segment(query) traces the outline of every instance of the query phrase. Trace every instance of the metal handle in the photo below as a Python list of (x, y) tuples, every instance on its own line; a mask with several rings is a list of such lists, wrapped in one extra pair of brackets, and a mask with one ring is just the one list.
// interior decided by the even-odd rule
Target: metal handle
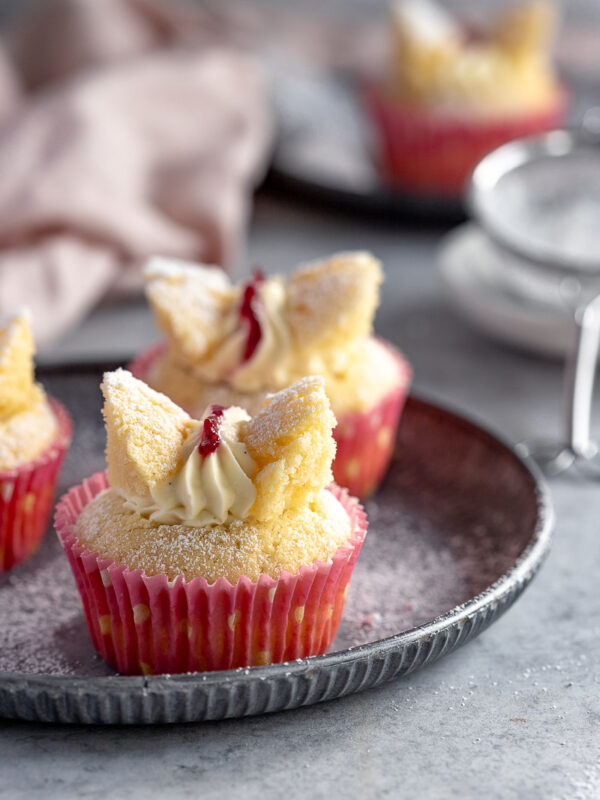
[(575, 309), (574, 318), (576, 333), (574, 347), (569, 357), (565, 374), (566, 432), (566, 445), (576, 457), (590, 459), (596, 454), (597, 448), (590, 439), (590, 426), (595, 375), (598, 352), (600, 345), (600, 293), (590, 301), (582, 304)]
[(566, 305), (572, 309), (575, 332), (574, 344), (566, 364), (564, 384), (565, 397), (566, 425), (564, 441), (560, 442), (549, 440), (530, 440), (520, 443), (519, 448), (522, 453), (532, 457), (549, 476), (558, 475), (574, 465), (584, 474), (593, 479), (600, 478), (600, 465), (597, 445), (590, 439), (590, 429), (593, 393), (597, 359), (600, 346), (600, 293), (587, 302), (581, 302), (580, 288), (577, 283), (565, 282), (561, 287), (561, 294)]
[(600, 144), (600, 106), (592, 106), (585, 111), (580, 127), (582, 138), (590, 144), (596, 145)]

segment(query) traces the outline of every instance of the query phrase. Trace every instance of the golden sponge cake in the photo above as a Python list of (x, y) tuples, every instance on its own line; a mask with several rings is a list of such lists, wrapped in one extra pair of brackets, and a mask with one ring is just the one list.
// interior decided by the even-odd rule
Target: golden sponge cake
[[(162, 394), (156, 392), (124, 370), (105, 374), (102, 386), (107, 436), (108, 480), (111, 488), (96, 497), (82, 512), (75, 531), (78, 541), (92, 551), (150, 574), (184, 575), (188, 580), (199, 574), (212, 581), (222, 576), (234, 583), (244, 574), (254, 580), (262, 573), (276, 577), (282, 569), (294, 572), (302, 565), (325, 559), (349, 537), (350, 523), (341, 505), (325, 487), (332, 481), (331, 465), (336, 449), (331, 432), (336, 423), (320, 377), (307, 377), (267, 399), (263, 409), (252, 419), (241, 410), (210, 406), (201, 420), (194, 420)], [(224, 521), (212, 520), (189, 496), (198, 495), (210, 505), (210, 492), (224, 495), (230, 510), (237, 507), (229, 495), (248, 490), (248, 483), (252, 488), (247, 513), (229, 513)], [(203, 454), (209, 436), (210, 449)]]
[(34, 381), (34, 367), (33, 363), (34, 349), (34, 342), (31, 328), (29, 311), (22, 310), (0, 322), (0, 417), (8, 416), (31, 406), (40, 396), (40, 392)]
[(20, 310), (0, 323), (0, 470), (7, 470), (32, 460), (48, 447), (58, 429), (55, 417), (49, 406), (42, 388), (34, 379), (34, 342), (29, 311)]
[(379, 301), (379, 287), (383, 280), (380, 262), (367, 252), (351, 252), (338, 254), (328, 259), (305, 266), (294, 273), (289, 282), (287, 306), (290, 324), (299, 350), (338, 350), (347, 347), (352, 341), (369, 336), (372, 331), (373, 318)]
[(136, 380), (128, 371), (121, 369), (105, 374), (102, 389), (105, 399), (103, 410), (107, 437), (106, 452), (109, 480), (112, 486), (133, 497), (142, 497), (167, 475), (177, 468), (181, 454), (181, 448), (191, 425), (190, 416), (164, 395), (154, 391), (141, 381)]
[(0, 321), (0, 573), (5, 572), (26, 559), (36, 550), (47, 528), (57, 476), (71, 436), (71, 424), (68, 414), (56, 400), (47, 398), (43, 388), (34, 380), (34, 342), (29, 311), (21, 310)]
[(254, 480), (257, 490), (257, 498), (253, 507), (253, 514), (259, 519), (277, 518), (287, 508), (299, 507), (317, 492), (333, 480), (331, 466), (335, 453), (335, 444), (332, 434), (336, 421), (325, 393), (323, 379), (315, 376), (302, 379), (290, 387), (268, 398), (262, 410), (246, 424), (243, 436), (249, 452), (259, 467)]
[[(130, 365), (132, 372), (197, 418), (209, 403), (241, 407), (253, 416), (260, 412), (268, 396), (310, 375), (320, 376), (338, 424), (334, 435), (339, 447), (332, 470), (336, 482), (362, 498), (376, 490), (393, 453), (395, 432), (411, 379), (411, 369), (401, 353), (373, 335), (373, 320), (379, 300), (383, 273), (380, 262), (367, 251), (346, 251), (303, 265), (288, 276), (268, 276), (256, 269), (249, 279), (235, 285), (216, 268), (165, 259), (153, 259), (146, 269), (147, 295), (167, 342), (141, 354)], [(273, 480), (269, 473), (259, 480)]]

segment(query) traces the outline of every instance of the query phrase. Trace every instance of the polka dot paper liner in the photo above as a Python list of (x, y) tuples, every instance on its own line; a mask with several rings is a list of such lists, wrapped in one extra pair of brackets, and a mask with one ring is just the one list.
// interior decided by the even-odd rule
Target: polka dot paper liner
[(365, 88), (363, 95), (364, 107), (373, 121), (378, 140), (380, 168), (383, 174), (399, 186), (408, 190), (433, 195), (457, 197), (462, 195), (466, 182), (477, 163), (488, 153), (512, 139), (538, 134), (561, 126), (565, 120), (568, 107), (568, 94), (566, 90), (557, 91), (555, 101), (545, 110), (490, 117), (481, 116), (468, 118), (404, 107), (394, 102), (376, 85), (372, 84)]
[[(378, 339), (388, 350), (396, 362), (398, 374), (398, 383), (371, 408), (363, 411), (345, 413), (338, 416), (338, 424), (334, 431), (337, 447), (336, 457), (333, 466), (334, 479), (337, 484), (348, 489), (351, 494), (360, 498), (366, 498), (376, 490), (387, 470), (393, 453), (398, 425), (412, 379), (412, 370), (404, 356), (388, 342)], [(134, 359), (128, 366), (133, 375), (141, 380), (145, 380), (157, 358), (165, 352), (166, 346), (164, 342), (150, 347)]]
[(125, 366), (132, 374), (136, 378), (146, 382), (152, 367), (159, 357), (163, 355), (167, 350), (167, 344), (164, 340), (146, 348)]
[(154, 674), (220, 670), (282, 662), (326, 652), (334, 638), (341, 618), (352, 572), (366, 534), (367, 523), (363, 508), (345, 490), (333, 485), (329, 489), (340, 501), (350, 517), (352, 532), (346, 544), (338, 548), (329, 561), (301, 567), (296, 574), (281, 572), (277, 580), (262, 574), (255, 583), (244, 576), (233, 586), (225, 577), (210, 585), (202, 576), (187, 582), (182, 575), (171, 581), (164, 575), (147, 576), (142, 570), (133, 570), (90, 552), (76, 542), (72, 528), (84, 507), (108, 486), (105, 473), (98, 473), (64, 495), (58, 504), (55, 521), (57, 533), (68, 557), (82, 601), (89, 630), (95, 648), (105, 661), (122, 674)]
[(58, 431), (54, 440), (36, 459), (6, 471), (0, 471), (0, 573), (7, 571), (30, 557), (38, 547), (47, 529), (58, 475), (67, 449), (72, 438), (72, 424), (66, 409), (56, 400), (49, 398), (49, 402), (57, 421)]
[(333, 472), (336, 483), (347, 488), (351, 494), (365, 499), (376, 490), (388, 469), (394, 449), (398, 425), (406, 400), (412, 377), (412, 370), (403, 356), (389, 344), (385, 344), (397, 363), (399, 377), (398, 384), (378, 401), (374, 407), (365, 411), (342, 414), (338, 418), (338, 424), (334, 431), (337, 447), (336, 456), (333, 465)]

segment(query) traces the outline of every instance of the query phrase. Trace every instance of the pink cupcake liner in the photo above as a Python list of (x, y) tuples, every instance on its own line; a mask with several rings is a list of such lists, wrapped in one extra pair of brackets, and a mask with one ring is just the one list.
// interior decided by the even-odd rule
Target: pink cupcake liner
[(58, 475), (72, 435), (72, 424), (66, 409), (56, 400), (49, 398), (49, 402), (58, 424), (58, 431), (54, 440), (36, 459), (6, 471), (0, 471), (0, 573), (5, 572), (28, 558), (36, 550), (44, 535), (47, 527)]
[(398, 384), (381, 399), (375, 406), (363, 412), (353, 412), (339, 415), (338, 424), (333, 433), (337, 446), (336, 456), (333, 465), (334, 480), (338, 484), (347, 488), (350, 493), (363, 499), (372, 494), (378, 487), (388, 468), (394, 449), (399, 421), (406, 401), (412, 377), (412, 371), (406, 359), (388, 343), (384, 344), (394, 357), (400, 375)]
[(149, 372), (156, 359), (160, 357), (166, 351), (168, 346), (166, 342), (162, 341), (149, 347), (136, 356), (132, 361), (128, 363), (126, 368), (130, 371), (135, 378), (146, 381)]
[(73, 533), (75, 523), (83, 508), (108, 485), (105, 473), (98, 473), (64, 495), (58, 503), (55, 519), (56, 530), (67, 555), (80, 593), (89, 630), (95, 649), (117, 671), (124, 674), (153, 674), (219, 670), (281, 662), (323, 653), (329, 648), (339, 625), (352, 572), (366, 534), (367, 522), (363, 509), (345, 490), (332, 484), (330, 490), (346, 509), (351, 521), (352, 533), (345, 545), (339, 547), (328, 562), (317, 561), (311, 566), (302, 566), (295, 575), (282, 570), (277, 580), (262, 574), (256, 582), (242, 576), (234, 586), (223, 577), (211, 585), (201, 576), (187, 582), (182, 575), (170, 582), (165, 574), (148, 576), (141, 570), (130, 570), (79, 545)]
[(393, 182), (409, 190), (427, 194), (457, 196), (463, 192), (466, 182), (477, 163), (490, 151), (513, 139), (536, 134), (561, 126), (564, 122), (568, 106), (568, 92), (563, 89), (557, 92), (554, 104), (544, 111), (509, 115), (499, 118), (462, 118), (440, 113), (429, 113), (398, 105), (377, 86), (372, 84), (364, 89), (364, 104), (373, 121), (379, 140), (379, 150), (382, 173)]
[[(386, 347), (396, 362), (399, 376), (398, 384), (373, 407), (365, 411), (340, 414), (334, 434), (337, 444), (337, 451), (333, 467), (334, 481), (349, 490), (350, 494), (364, 499), (376, 490), (388, 468), (393, 452), (399, 420), (408, 394), (412, 377), (411, 367), (401, 353), (386, 342), (377, 340)], [(167, 344), (163, 342), (146, 349), (128, 365), (128, 369), (139, 379), (146, 380), (153, 363), (167, 348)]]

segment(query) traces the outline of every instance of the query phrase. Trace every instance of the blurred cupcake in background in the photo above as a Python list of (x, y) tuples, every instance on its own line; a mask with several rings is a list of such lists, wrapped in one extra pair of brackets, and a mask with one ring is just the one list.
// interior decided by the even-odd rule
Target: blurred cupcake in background
[(568, 102), (567, 92), (557, 79), (552, 64), (552, 48), (556, 23), (555, 8), (542, 1), (516, 5), (500, 12), (485, 30), (472, 30), (430, 0), (405, 0), (391, 7), (391, 52), (384, 80), (370, 82), (365, 92), (366, 106), (378, 133), (380, 168), (390, 180), (405, 189), (430, 195), (459, 196), (475, 164), (487, 153), (509, 140), (561, 126), (565, 118)]
[(71, 437), (71, 423), (67, 412), (56, 400), (47, 397), (43, 389), (34, 379), (34, 346), (29, 312), (20, 311), (0, 322), (0, 574), (29, 557), (39, 545), (47, 526), (58, 473)]
[(366, 252), (341, 253), (298, 269), (289, 279), (279, 276), (266, 277), (257, 271), (249, 281), (234, 286), (220, 269), (155, 258), (146, 269), (147, 295), (168, 343), (144, 353), (130, 365), (132, 373), (168, 396), (192, 415), (199, 415), (208, 403), (240, 406), (252, 414), (261, 408), (267, 394), (283, 389), (306, 375), (321, 375), (338, 423), (334, 433), (338, 447), (333, 469), (335, 481), (362, 498), (375, 490), (385, 472), (392, 454), (398, 422), (410, 384), (411, 370), (403, 356), (391, 345), (372, 336), (372, 326), (383, 275), (379, 262)]

